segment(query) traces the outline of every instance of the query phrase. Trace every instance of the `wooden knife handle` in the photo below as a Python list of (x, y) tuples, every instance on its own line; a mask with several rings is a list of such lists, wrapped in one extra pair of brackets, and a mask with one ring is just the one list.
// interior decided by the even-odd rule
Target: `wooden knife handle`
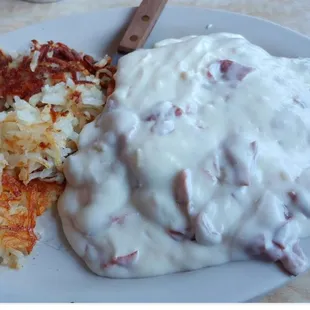
[(143, 0), (139, 7), (137, 9), (122, 39), (118, 48), (118, 52), (123, 53), (128, 53), (133, 51), (139, 48), (143, 47), (146, 41), (157, 21), (166, 4), (168, 0)]

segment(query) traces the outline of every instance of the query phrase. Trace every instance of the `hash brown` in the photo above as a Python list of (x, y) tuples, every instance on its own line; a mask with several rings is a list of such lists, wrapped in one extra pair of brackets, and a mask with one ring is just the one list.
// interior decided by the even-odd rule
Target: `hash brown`
[(34, 231), (36, 224), (36, 218), (44, 213), (44, 211), (53, 206), (64, 189), (64, 184), (51, 183), (40, 180), (32, 180), (29, 184), (25, 185), (14, 177), (4, 172), (2, 179), (2, 185), (3, 189), (0, 195), (0, 256), (1, 264), (14, 268), (19, 267), (19, 257), (30, 254), (38, 238)]
[(94, 120), (97, 115), (103, 110), (107, 95), (114, 89), (113, 75), (116, 70), (111, 64), (111, 58), (106, 56), (97, 63), (93, 57), (78, 52), (62, 43), (56, 43), (52, 41), (42, 44), (33, 39), (29, 53), (21, 55), (11, 55), (0, 50), (0, 181), (0, 239), (0, 264), (15, 268), (20, 266), (20, 258), (30, 254), (38, 239), (35, 230), (37, 217), (43, 214), (45, 210), (52, 207), (57, 201), (65, 186), (62, 168), (65, 158), (77, 150), (79, 134), (86, 124)]

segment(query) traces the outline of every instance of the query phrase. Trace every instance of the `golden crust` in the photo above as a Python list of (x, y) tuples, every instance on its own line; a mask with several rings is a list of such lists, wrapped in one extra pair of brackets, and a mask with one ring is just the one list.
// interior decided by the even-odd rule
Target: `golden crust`
[(18, 268), (18, 256), (27, 255), (31, 252), (37, 240), (34, 230), (36, 223), (36, 217), (40, 215), (47, 209), (53, 206), (64, 189), (64, 184), (50, 183), (39, 180), (33, 180), (27, 186), (11, 175), (4, 173), (2, 179), (3, 192), (0, 195), (0, 257), (2, 257), (2, 263), (13, 268)]

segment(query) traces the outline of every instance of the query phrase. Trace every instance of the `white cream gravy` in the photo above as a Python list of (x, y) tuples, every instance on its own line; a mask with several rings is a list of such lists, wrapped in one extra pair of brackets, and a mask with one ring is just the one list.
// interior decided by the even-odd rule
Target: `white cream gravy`
[(59, 202), (59, 211), (65, 233), (74, 250), (97, 275), (120, 278), (152, 276), (222, 264), (228, 261), (261, 258), (281, 262), (288, 273), (297, 274), (307, 269), (307, 260), (298, 243), (299, 237), (310, 236), (310, 59), (290, 59), (274, 57), (259, 47), (250, 43), (240, 35), (219, 33), (206, 36), (197, 36), (162, 41), (152, 49), (139, 50), (121, 58), (116, 76), (116, 88), (103, 113), (93, 122), (86, 126), (80, 136), (78, 152), (68, 158), (65, 164), (66, 189)]

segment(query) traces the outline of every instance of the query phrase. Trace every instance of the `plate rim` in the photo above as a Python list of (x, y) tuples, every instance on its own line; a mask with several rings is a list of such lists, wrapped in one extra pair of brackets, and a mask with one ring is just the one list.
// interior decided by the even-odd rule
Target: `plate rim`
[[(244, 13), (227, 10), (223, 9), (209, 8), (202, 6), (178, 5), (168, 4), (165, 9), (185, 9), (214, 12), (215, 13), (234, 15), (240, 16), (242, 18), (247, 18), (256, 20), (265, 23), (272, 25), (280, 29), (281, 28), (286, 30), (305, 39), (310, 41), (310, 37), (305, 34), (281, 24), (260, 16), (249, 15)], [(11, 30), (0, 34), (0, 38), (19, 31), (27, 30), (30, 28), (34, 28), (52, 23), (66, 19), (81, 17), (89, 15), (95, 15), (109, 11), (124, 10), (124, 11), (128, 10), (137, 9), (139, 6), (121, 6), (119, 7), (110, 7), (101, 9), (97, 11), (82, 12), (74, 13), (69, 15), (65, 15), (36, 23), (30, 24), (23, 27)]]

